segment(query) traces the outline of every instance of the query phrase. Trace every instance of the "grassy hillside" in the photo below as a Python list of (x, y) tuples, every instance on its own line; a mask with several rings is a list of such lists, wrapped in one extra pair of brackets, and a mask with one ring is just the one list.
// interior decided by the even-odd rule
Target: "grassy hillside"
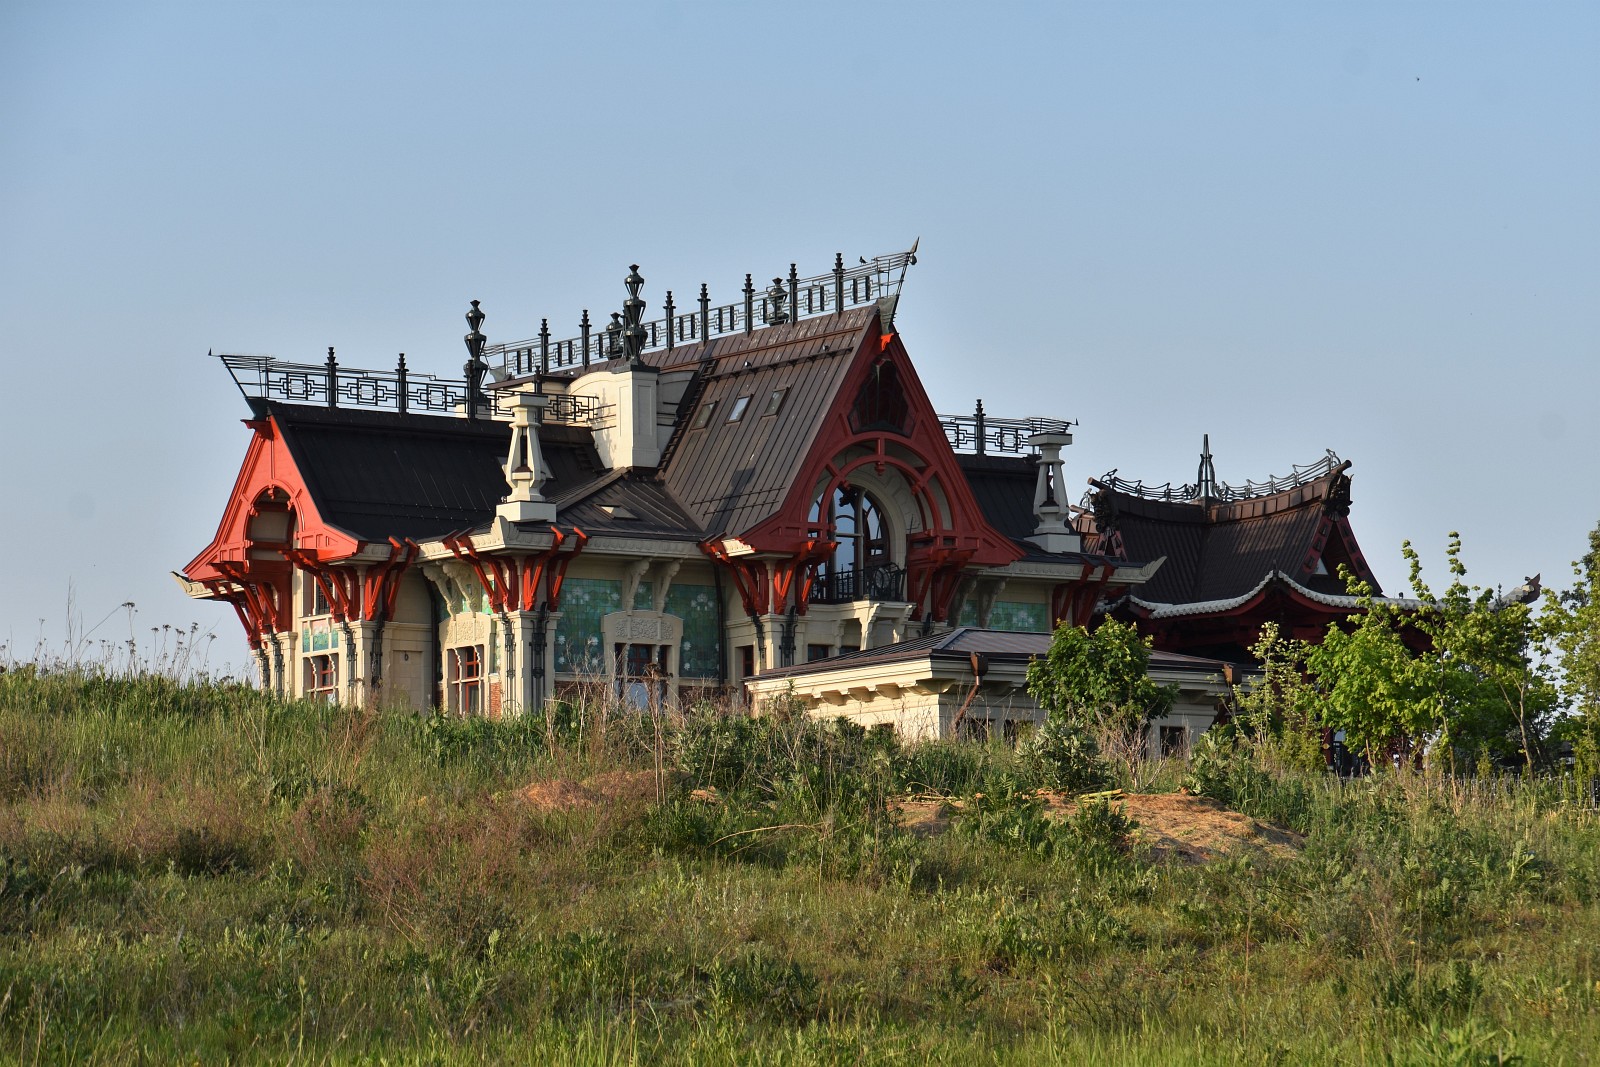
[[(0, 675), (0, 1059), (19, 1062), (507, 1062), (882, 1063), (1593, 1062), (1600, 1044), (1600, 828), (1546, 787), (1466, 790), (1406, 776), (1345, 785), (1237, 766), (1216, 779), (1239, 808), (1305, 834), (1304, 848), (1191, 864), (1161, 860), (1103, 806), (1052, 822), (1022, 789), (1027, 771), (1006, 749), (939, 745), (905, 751), (882, 737), (788, 723), (641, 720), (593, 715), (495, 726), (286, 703), (235, 687), (14, 670)], [(887, 798), (928, 792), (967, 797), (943, 834), (922, 837), (899, 826)], [(1156, 770), (1153, 789), (1175, 789), (1181, 767)]]

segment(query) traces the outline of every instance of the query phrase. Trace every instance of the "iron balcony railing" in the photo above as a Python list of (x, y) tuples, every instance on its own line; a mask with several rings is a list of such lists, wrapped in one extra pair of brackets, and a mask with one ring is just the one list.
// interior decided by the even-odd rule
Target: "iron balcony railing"
[[(323, 364), (294, 363), (263, 355), (219, 355), (244, 397), (337, 408), (344, 407), (414, 413), (465, 414), (468, 386), (465, 379), (448, 379), (408, 371), (403, 355), (392, 372), (341, 366), (331, 352)], [(604, 418), (609, 408), (592, 397), (550, 393), (543, 415), (544, 422), (594, 426)], [(512, 392), (488, 388), (478, 392), (478, 417), (510, 419)]]
[[(747, 273), (740, 301), (712, 306), (707, 287), (702, 283), (697, 307), (682, 309), (667, 290), (661, 318), (640, 324), (646, 331), (643, 350), (668, 349), (726, 334), (748, 333), (763, 326), (837, 312), (898, 297), (907, 267), (916, 263), (916, 243), (911, 249), (846, 266), (840, 253), (831, 272), (800, 279), (792, 263), (786, 279), (780, 278), (759, 286)], [(483, 353), (485, 360), (512, 376), (565, 371), (623, 356), (621, 313), (611, 315), (611, 323), (593, 323), (584, 310), (578, 335), (562, 339), (552, 339), (546, 319), (537, 337), (488, 346)]]
[(904, 601), (905, 572), (900, 566), (890, 563), (839, 570), (825, 570), (819, 574), (811, 589), (809, 600), (814, 603), (846, 603), (864, 600), (875, 601)]

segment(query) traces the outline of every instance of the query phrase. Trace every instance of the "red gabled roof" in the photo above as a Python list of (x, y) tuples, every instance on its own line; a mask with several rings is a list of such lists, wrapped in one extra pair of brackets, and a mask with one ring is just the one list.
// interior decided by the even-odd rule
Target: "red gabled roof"
[(210, 544), (183, 569), (184, 576), (193, 581), (213, 581), (230, 579), (217, 565), (233, 563), (249, 568), (254, 563), (287, 564), (282, 558), (252, 561), (249, 542), (249, 523), (260, 500), (273, 489), (284, 495), (295, 520), (295, 542), (297, 547), (315, 552), (325, 561), (345, 558), (356, 553), (362, 545), (358, 537), (325, 522), (275, 418), (246, 420), (254, 432), (216, 533)]

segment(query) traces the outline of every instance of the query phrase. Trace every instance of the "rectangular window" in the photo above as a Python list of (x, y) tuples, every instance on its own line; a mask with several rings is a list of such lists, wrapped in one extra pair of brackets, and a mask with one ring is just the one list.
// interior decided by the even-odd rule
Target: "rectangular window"
[(775, 415), (781, 408), (789, 387), (783, 387), (772, 390), (762, 415)]
[(321, 700), (331, 703), (337, 702), (337, 656), (326, 654), (307, 657), (305, 661), (305, 694), (308, 699)]
[(831, 646), (824, 644), (807, 644), (807, 661), (810, 662), (827, 658), (831, 652)]
[(737, 397), (727, 417), (727, 422), (731, 423), (740, 421), (745, 413), (752, 398), (751, 394)]
[(463, 716), (471, 716), (483, 714), (483, 672), (484, 650), (482, 645), (449, 649), (447, 654), (446, 699), (448, 711)]
[(305, 574), (302, 579), (304, 583), (303, 614), (307, 616), (315, 616), (330, 614), (330, 606), (320, 586), (311, 575)]
[(842, 645), (839, 648), (839, 654), (842, 655), (861, 651), (858, 645)]
[(705, 428), (713, 418), (719, 402), (713, 400), (702, 405), (697, 413), (691, 428), (696, 429)]

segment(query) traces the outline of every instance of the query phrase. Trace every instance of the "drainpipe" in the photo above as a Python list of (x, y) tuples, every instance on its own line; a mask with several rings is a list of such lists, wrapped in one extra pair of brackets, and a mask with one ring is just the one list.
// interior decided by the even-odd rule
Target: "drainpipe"
[(432, 688), (423, 710), (429, 712), (439, 710), (444, 677), (443, 653), (440, 632), (441, 622), (438, 617), (442, 612), (448, 618), (446, 606), (435, 584), (431, 581), (425, 581), (430, 603), (429, 656), (432, 668)]
[(796, 630), (796, 609), (791, 606), (784, 621), (780, 636), (779, 651), (780, 666), (787, 667), (794, 665), (796, 648), (795, 644)]
[(545, 648), (548, 635), (548, 605), (541, 604), (536, 615), (532, 646), (530, 650), (530, 670), (534, 680), (533, 691), (535, 707), (543, 708), (545, 700), (544, 692), (545, 670)]
[(714, 579), (719, 640), (718, 671), (717, 679), (719, 689), (726, 689), (728, 682), (727, 654), (729, 650), (728, 637), (728, 625), (721, 565), (714, 565), (712, 569)]

